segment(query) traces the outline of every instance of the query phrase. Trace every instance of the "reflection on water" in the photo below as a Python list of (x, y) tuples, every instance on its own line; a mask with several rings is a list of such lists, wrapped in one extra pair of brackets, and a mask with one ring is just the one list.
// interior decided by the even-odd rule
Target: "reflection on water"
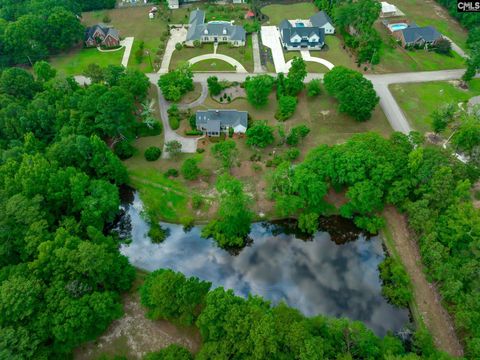
[[(408, 323), (408, 311), (398, 309), (390, 305), (381, 295), (381, 287), (377, 267), (384, 257), (381, 240), (378, 236), (368, 240), (356, 231), (355, 227), (348, 225), (346, 230), (335, 229), (335, 243), (328, 232), (319, 231), (308, 241), (299, 240), (288, 225), (275, 223), (257, 223), (252, 225), (251, 238), (255, 241), (235, 256), (217, 247), (213, 241), (201, 238), (199, 226), (186, 233), (180, 225), (161, 224), (170, 230), (170, 236), (161, 244), (152, 244), (147, 236), (148, 226), (140, 215), (142, 204), (136, 193), (132, 205), (126, 207), (126, 213), (130, 216), (132, 227), (132, 244), (122, 246), (121, 252), (129, 258), (132, 264), (140, 268), (152, 271), (159, 268), (168, 268), (212, 282), (213, 286), (221, 286), (233, 290), (237, 294), (245, 297), (250, 293), (259, 295), (275, 303), (282, 300), (301, 311), (308, 316), (319, 314), (361, 320), (381, 337), (389, 330), (398, 331)], [(322, 221), (322, 228), (327, 225)]]

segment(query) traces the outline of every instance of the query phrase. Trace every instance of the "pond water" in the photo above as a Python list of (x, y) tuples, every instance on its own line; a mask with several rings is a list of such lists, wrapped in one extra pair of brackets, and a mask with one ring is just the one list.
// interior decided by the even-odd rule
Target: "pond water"
[(200, 238), (201, 228), (195, 227), (186, 233), (181, 225), (161, 223), (171, 233), (162, 244), (152, 244), (147, 235), (149, 227), (141, 216), (142, 204), (136, 192), (130, 203), (125, 205), (125, 219), (130, 219), (132, 243), (122, 246), (121, 252), (128, 257), (134, 266), (151, 271), (161, 268), (168, 268), (212, 282), (214, 287), (221, 286), (233, 290), (237, 295), (246, 297), (249, 293), (259, 295), (275, 304), (282, 300), (309, 316), (320, 314), (337, 317), (347, 317), (354, 320), (361, 320), (379, 336), (385, 335), (387, 331), (397, 332), (409, 324), (409, 314), (407, 310), (393, 307), (381, 296), (381, 285), (377, 266), (385, 257), (381, 238), (375, 237), (368, 239), (348, 221), (335, 217), (321, 219), (321, 228), (326, 231), (318, 231), (312, 238), (305, 240), (293, 231), (293, 227), (288, 222), (274, 223), (253, 223), (250, 236), (254, 242), (235, 255), (219, 248), (212, 240)]

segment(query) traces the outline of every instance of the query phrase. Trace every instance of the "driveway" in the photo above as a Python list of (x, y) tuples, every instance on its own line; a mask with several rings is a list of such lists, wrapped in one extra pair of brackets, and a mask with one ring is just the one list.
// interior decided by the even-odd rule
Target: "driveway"
[(129, 60), (133, 44), (134, 40), (134, 37), (128, 37), (121, 41), (121, 45), (125, 47), (125, 52), (124, 52), (121, 64), (126, 68), (128, 65)]
[(195, 57), (188, 60), (188, 62), (192, 65), (198, 62), (206, 60), (215, 59), (221, 60), (226, 62), (233, 66), (236, 70), (236, 72), (241, 73), (247, 73), (247, 71), (241, 63), (235, 59), (231, 57), (226, 55), (213, 53), (214, 54), (206, 54), (198, 56)]
[(258, 35), (255, 31), (255, 33), (252, 33), (252, 45), (253, 51), (254, 69), (254, 73), (260, 73), (264, 72), (264, 71), (261, 64), (260, 51), (259, 44)]
[(186, 39), (187, 29), (183, 27), (181, 28), (175, 28), (171, 29), (170, 33), (170, 37), (167, 43), (159, 72), (160, 73), (167, 73), (169, 69), (169, 66), (173, 52), (177, 43), (183, 43)]
[(188, 104), (178, 104), (179, 109), (184, 110), (191, 109), (199, 106), (202, 105), (208, 96), (208, 87), (206, 82), (201, 82), (201, 94), (198, 99)]
[(273, 61), (274, 61), (275, 71), (278, 73), (284, 73), (288, 72), (286, 65), (280, 40), (280, 34), (276, 26), (262, 26), (261, 31), (262, 43), (266, 46), (271, 49)]

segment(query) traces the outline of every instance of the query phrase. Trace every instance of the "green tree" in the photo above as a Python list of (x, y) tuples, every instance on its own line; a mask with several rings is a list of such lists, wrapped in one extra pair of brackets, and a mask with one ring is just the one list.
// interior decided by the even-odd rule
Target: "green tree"
[(35, 63), (34, 67), (34, 71), (38, 81), (43, 82), (45, 82), (55, 78), (57, 71), (53, 68), (51, 66), (48, 62), (44, 61), (39, 61)]
[(285, 78), (286, 95), (293, 96), (297, 96), (300, 91), (305, 87), (303, 82), (307, 75), (306, 65), (304, 60), (300, 57), (294, 57), (286, 79)]
[(166, 319), (182, 325), (189, 325), (193, 324), (200, 311), (201, 307), (204, 303), (206, 295), (211, 287), (211, 283), (202, 281), (195, 277), (186, 278), (183, 274), (167, 269), (160, 269), (149, 274), (146, 278), (144, 283), (140, 289), (141, 302), (147, 309), (147, 317), (155, 320), (162, 319)]
[(29, 99), (33, 98), (37, 88), (35, 81), (33, 77), (30, 73), (25, 70), (18, 68), (13, 67), (5, 70), (1, 73), (0, 80), (0, 93), (8, 94), (15, 98), (24, 98)]
[(103, 69), (103, 78), (106, 84), (111, 87), (114, 86), (118, 86), (121, 78), (124, 77), (125, 73), (125, 69), (126, 68), (121, 65), (109, 65)]
[(297, 104), (297, 100), (295, 97), (291, 96), (281, 96), (278, 102), (278, 108), (276, 113), (275, 116), (278, 120), (283, 121), (287, 120), (289, 118), (294, 114)]
[(176, 344), (172, 344), (160, 350), (155, 352), (147, 353), (143, 358), (143, 360), (193, 360), (192, 354), (185, 348)]
[(305, 125), (298, 125), (300, 126), (293, 127), (290, 131), (290, 132), (286, 138), (286, 143), (291, 146), (297, 146), (303, 138), (304, 138), (310, 133), (310, 129)]
[(451, 141), (457, 148), (470, 154), (476, 149), (480, 146), (480, 123), (477, 119), (472, 116), (467, 116), (463, 121), (455, 133), (452, 137)]
[(379, 99), (370, 80), (365, 79), (362, 74), (356, 71), (348, 69), (342, 66), (336, 66), (324, 76), (324, 84), (327, 92), (339, 101), (339, 111), (348, 114), (358, 121), (363, 121), (368, 120), (371, 116), (372, 112), (378, 103)]
[(92, 63), (87, 66), (82, 75), (90, 79), (93, 84), (103, 82), (104, 78), (104, 72), (100, 65)]
[(145, 100), (148, 94), (148, 91), (150, 87), (150, 82), (148, 78), (145, 74), (138, 70), (134, 69), (127, 69), (124, 76), (119, 79), (119, 86), (130, 93), (134, 98), (136, 102), (141, 102)]
[(447, 104), (447, 105), (433, 111), (431, 115), (431, 123), (432, 129), (436, 134), (443, 132), (447, 127), (453, 120), (455, 112), (455, 104)]
[(179, 141), (175, 140), (174, 140), (167, 142), (165, 145), (165, 151), (173, 158), (177, 158), (181, 153), (182, 149), (182, 145)]
[(238, 150), (235, 141), (231, 140), (228, 140), (214, 144), (211, 150), (212, 154), (221, 164), (225, 169), (231, 169), (235, 163), (237, 159), (238, 155)]
[(160, 77), (158, 84), (166, 100), (171, 101), (178, 102), (184, 94), (194, 89), (193, 82), (193, 73), (190, 65), (187, 63), (175, 70), (161, 76)]
[(382, 280), (382, 294), (393, 304), (399, 307), (408, 307), (409, 304), (413, 297), (412, 287), (410, 279), (403, 266), (392, 257), (387, 257), (379, 266), (380, 276)]
[(252, 77), (247, 77), (245, 84), (245, 88), (247, 96), (247, 100), (255, 107), (261, 107), (267, 104), (269, 95), (273, 88), (274, 80), (271, 76), (267, 75), (259, 75)]
[(193, 159), (194, 158), (189, 158), (184, 161), (181, 167), (180, 171), (183, 177), (188, 180), (196, 180), (200, 174), (201, 170), (198, 166), (197, 160)]
[(161, 149), (157, 147), (153, 146), (151, 146), (146, 149), (144, 153), (144, 156), (147, 161), (154, 161), (158, 160), (161, 155)]
[(256, 122), (253, 126), (247, 129), (246, 134), (247, 138), (246, 143), (253, 147), (264, 148), (273, 143), (274, 141), (273, 128), (269, 126), (264, 122)]
[(208, 88), (211, 95), (215, 96), (220, 94), (222, 90), (223, 89), (221, 84), (219, 82), (217, 77), (215, 76), (210, 76), (209, 78), (208, 76), (207, 82)]
[(243, 185), (240, 181), (226, 174), (219, 176), (216, 187), (220, 195), (220, 202), (217, 214), (216, 219), (210, 222), (202, 231), (202, 236), (207, 238), (213, 237), (220, 247), (224, 248), (233, 247), (241, 247), (245, 245), (246, 239), (249, 233), (253, 214), (249, 208), (250, 198), (244, 194)]

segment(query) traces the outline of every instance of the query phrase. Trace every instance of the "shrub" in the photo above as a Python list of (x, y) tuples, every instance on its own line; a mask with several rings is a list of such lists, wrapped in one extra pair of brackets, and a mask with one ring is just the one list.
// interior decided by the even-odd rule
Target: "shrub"
[(135, 150), (134, 148), (129, 141), (125, 140), (115, 143), (114, 152), (120, 159), (124, 160), (129, 158), (133, 156)]
[(180, 170), (181, 172), (183, 177), (188, 180), (196, 180), (198, 177), (200, 173), (200, 169), (197, 164), (197, 160), (191, 158), (185, 160)]
[(275, 116), (278, 120), (282, 121), (286, 120), (292, 116), (295, 111), (297, 104), (297, 100), (295, 97), (289, 96), (281, 96), (278, 102), (278, 108), (276, 113)]
[(318, 79), (314, 79), (310, 81), (307, 86), (307, 94), (310, 98), (311, 97), (317, 96), (321, 94), (321, 89), (320, 80)]
[(186, 130), (185, 133), (185, 135), (192, 136), (196, 136), (204, 134), (201, 131), (197, 130)]
[(202, 207), (203, 203), (203, 197), (197, 194), (194, 194), (192, 197), (192, 208), (195, 209), (200, 209)]
[(205, 149), (203, 148), (198, 148), (197, 147), (196, 152), (200, 154), (205, 152)]
[(164, 174), (167, 177), (178, 177), (179, 173), (177, 169), (173, 168), (168, 169)]
[(300, 153), (299, 149), (295, 148), (290, 148), (292, 149), (288, 149), (285, 153), (285, 159), (291, 161), (296, 159), (299, 157)]
[(103, 16), (102, 22), (106, 24), (110, 23), (111, 21), (111, 19), (108, 14), (107, 14)]
[(207, 82), (209, 93), (214, 96), (219, 95), (221, 92), (223, 88), (221, 84), (219, 82), (217, 77), (215, 76), (210, 76), (209, 78), (208, 76)]
[(231, 126), (228, 130), (228, 134), (230, 138), (232, 138), (234, 134), (234, 130)]
[(145, 122), (138, 123), (136, 130), (136, 135), (140, 137), (154, 136), (159, 135), (162, 133), (162, 125), (159, 121), (155, 121), (147, 125)]
[(198, 40), (195, 40), (193, 43), (194, 47), (198, 48), (202, 47), (202, 43)]
[(146, 160), (149, 161), (155, 161), (160, 157), (161, 153), (161, 149), (157, 147), (153, 146), (146, 149), (144, 155)]
[(307, 136), (309, 134), (310, 130), (306, 125), (300, 125), (293, 128), (292, 128), (289, 134), (286, 139), (286, 143), (291, 146), (295, 146), (299, 144), (301, 140)]
[(176, 117), (171, 117), (173, 116), (169, 117), (169, 123), (172, 130), (177, 130), (179, 128), (180, 124), (180, 122), (178, 118)]
[(183, 49), (183, 45), (180, 43), (176, 43), (175, 45), (175, 49), (178, 51), (182, 50)]

